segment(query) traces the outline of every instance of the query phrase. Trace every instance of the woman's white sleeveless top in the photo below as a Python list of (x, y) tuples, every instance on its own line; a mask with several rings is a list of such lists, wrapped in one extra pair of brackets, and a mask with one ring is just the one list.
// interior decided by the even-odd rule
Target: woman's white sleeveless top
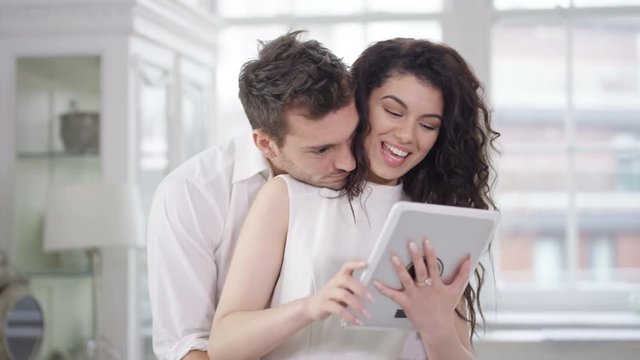
[[(288, 184), (290, 208), (289, 224), (281, 271), (271, 301), (271, 306), (275, 306), (308, 296), (320, 290), (329, 279), (335, 275), (346, 261), (367, 260), (391, 206), (402, 198), (402, 187), (368, 184), (364, 194), (350, 204), (345, 196), (340, 196), (338, 191), (310, 186), (285, 175), (281, 176)], [(262, 359), (368, 359), (399, 359), (408, 332), (399, 330), (356, 330), (343, 328), (335, 315), (323, 321), (316, 321), (300, 331)]]

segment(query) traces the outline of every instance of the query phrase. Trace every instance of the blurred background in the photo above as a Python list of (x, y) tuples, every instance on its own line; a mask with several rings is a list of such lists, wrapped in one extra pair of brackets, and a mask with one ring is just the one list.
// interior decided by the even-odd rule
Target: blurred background
[[(241, 64), (257, 55), (257, 40), (270, 40), (292, 29), (304, 29), (349, 64), (372, 42), (394, 37), (415, 37), (444, 42), (456, 48), (472, 66), (483, 83), (493, 111), (494, 127), (502, 133), (494, 162), (499, 173), (494, 193), (502, 213), (501, 227), (492, 247), (492, 259), (484, 259), (489, 271), (482, 294), (487, 327), (475, 344), (480, 359), (637, 359), (640, 352), (640, 0), (270, 0), (0, 0), (0, 243), (2, 272), (0, 276), (0, 323), (8, 340), (0, 349), (17, 359), (82, 359), (98, 351), (104, 359), (153, 359), (144, 244), (134, 230), (126, 241), (95, 240), (91, 232), (109, 233), (113, 227), (55, 219), (65, 229), (52, 231), (50, 223), (61, 207), (78, 208), (86, 196), (80, 185), (92, 183), (126, 184), (131, 191), (114, 192), (121, 201), (99, 200), (100, 208), (105, 223), (132, 230), (140, 224), (112, 221), (109, 214), (128, 211), (132, 202), (140, 205), (142, 223), (157, 184), (171, 169), (198, 152), (250, 129), (237, 97), (237, 78)], [(72, 186), (59, 205), (51, 210), (51, 191)], [(112, 236), (124, 239), (121, 231)]]

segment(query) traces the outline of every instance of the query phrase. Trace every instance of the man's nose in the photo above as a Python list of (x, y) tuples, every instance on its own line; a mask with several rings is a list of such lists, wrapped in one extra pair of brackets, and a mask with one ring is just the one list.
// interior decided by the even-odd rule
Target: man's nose
[(335, 162), (335, 167), (340, 170), (350, 172), (354, 170), (356, 166), (355, 158), (354, 157), (350, 146), (342, 146), (337, 158)]

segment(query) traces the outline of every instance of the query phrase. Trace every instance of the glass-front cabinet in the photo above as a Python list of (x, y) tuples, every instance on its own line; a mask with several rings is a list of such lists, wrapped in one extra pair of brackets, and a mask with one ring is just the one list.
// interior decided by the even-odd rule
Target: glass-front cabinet
[(45, 254), (42, 248), (42, 210), (45, 206), (47, 191), (50, 184), (65, 184), (75, 182), (96, 182), (101, 180), (100, 151), (100, 58), (96, 56), (60, 56), (56, 57), (21, 57), (16, 59), (15, 147), (14, 230), (17, 244), (14, 262), (19, 273), (26, 275), (75, 274), (85, 274), (89, 272), (88, 259), (83, 251), (73, 251), (57, 254)]
[[(38, 301), (44, 315), (42, 339), (36, 359), (65, 358), (85, 358), (97, 350), (103, 359), (138, 359), (150, 357), (150, 317), (147, 292), (145, 250), (138, 248), (100, 248), (100, 267), (94, 267), (86, 249), (45, 252), (43, 228), (48, 191), (51, 186), (100, 182), (136, 184), (140, 190), (142, 206), (146, 215), (155, 188), (164, 175), (184, 159), (202, 150), (209, 143), (209, 107), (211, 103), (216, 24), (210, 15), (196, 12), (194, 7), (180, 2), (124, 0), (102, 1), (98, 4), (90, 0), (67, 3), (34, 0), (24, 3), (0, 0), (0, 251), (3, 259), (1, 279), (20, 279)], [(99, 296), (99, 305), (96, 309), (94, 296)]]

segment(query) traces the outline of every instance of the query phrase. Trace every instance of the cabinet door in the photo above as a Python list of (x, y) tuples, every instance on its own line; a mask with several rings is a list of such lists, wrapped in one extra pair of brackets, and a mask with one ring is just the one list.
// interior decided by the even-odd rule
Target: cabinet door
[(89, 274), (89, 261), (83, 250), (60, 253), (44, 253), (43, 242), (46, 238), (43, 233), (44, 212), (49, 185), (101, 181), (100, 154), (100, 58), (96, 56), (67, 56), (60, 57), (18, 58), (16, 65), (16, 148), (14, 201), (15, 263), (18, 271), (25, 275), (60, 273), (67, 274)]
[(150, 205), (153, 194), (157, 186), (169, 170), (170, 149), (169, 143), (170, 96), (171, 74), (170, 70), (142, 61), (138, 65), (136, 97), (138, 108), (139, 144), (138, 171), (143, 207), (146, 212)]
[(92, 282), (90, 261), (85, 249), (48, 252), (43, 250), (46, 241), (51, 238), (43, 230), (48, 190), (53, 185), (100, 182), (102, 178), (100, 150), (101, 82), (101, 59), (97, 56), (56, 56), (52, 57), (23, 57), (15, 60), (15, 75), (14, 130), (15, 148), (12, 215), (13, 225), (12, 263), (19, 275), (29, 279), (29, 288), (43, 308), (45, 326), (39, 357), (44, 358), (59, 350), (82, 344), (92, 334)]

